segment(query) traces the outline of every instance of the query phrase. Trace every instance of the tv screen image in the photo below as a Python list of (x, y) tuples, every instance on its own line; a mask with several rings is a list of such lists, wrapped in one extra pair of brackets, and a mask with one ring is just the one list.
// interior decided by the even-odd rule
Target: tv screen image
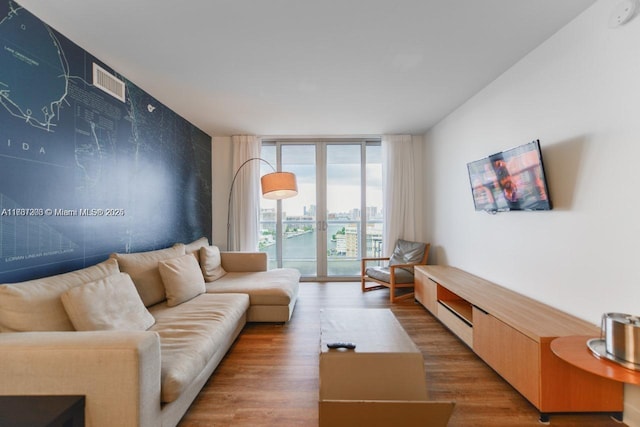
[(496, 212), (514, 210), (548, 210), (552, 208), (546, 181), (539, 140), (531, 142), (487, 157), (467, 164), (475, 208), (478, 211)]

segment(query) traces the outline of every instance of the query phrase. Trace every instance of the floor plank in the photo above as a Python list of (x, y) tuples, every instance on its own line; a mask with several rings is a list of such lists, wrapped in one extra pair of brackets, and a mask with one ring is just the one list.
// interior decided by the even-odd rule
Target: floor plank
[[(536, 409), (421, 306), (411, 300), (390, 305), (388, 301), (388, 289), (361, 293), (359, 283), (348, 282), (330, 283), (302, 282), (299, 299), (291, 320), (286, 324), (248, 324), (181, 421), (180, 427), (223, 426), (318, 426), (318, 356), (320, 313), (321, 308), (350, 307), (390, 308), (408, 333), (421, 350), (424, 356), (428, 390), (432, 400), (455, 400), (456, 405), (449, 427), (514, 427), (541, 426)], [(591, 427), (625, 426), (602, 414), (564, 414), (551, 416), (550, 426)]]

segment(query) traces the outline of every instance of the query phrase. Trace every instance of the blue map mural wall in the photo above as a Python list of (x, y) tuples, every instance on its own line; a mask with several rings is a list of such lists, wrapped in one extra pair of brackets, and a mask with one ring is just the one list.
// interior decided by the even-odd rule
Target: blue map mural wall
[[(168, 247), (177, 242), (188, 242), (203, 236), (211, 237), (211, 138), (109, 67), (47, 25), (13, 1), (0, 0), (0, 283), (19, 281), (64, 272), (94, 264), (107, 258), (111, 252), (134, 252)], [(124, 83), (124, 102), (96, 87), (93, 81), (94, 63)]]

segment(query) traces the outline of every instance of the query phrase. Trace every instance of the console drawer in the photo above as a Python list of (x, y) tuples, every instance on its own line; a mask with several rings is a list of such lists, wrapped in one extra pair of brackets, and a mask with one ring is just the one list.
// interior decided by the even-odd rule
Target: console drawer
[(437, 307), (437, 318), (446, 326), (466, 344), (473, 349), (473, 327), (459, 317), (450, 309), (441, 302), (438, 302)]

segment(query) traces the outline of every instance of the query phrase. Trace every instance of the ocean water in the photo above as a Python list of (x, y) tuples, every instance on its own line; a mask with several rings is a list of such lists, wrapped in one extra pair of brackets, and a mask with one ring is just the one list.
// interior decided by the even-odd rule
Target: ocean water
[[(283, 239), (283, 267), (295, 268), (299, 270), (303, 276), (314, 277), (318, 275), (317, 270), (317, 234), (315, 230), (313, 231)], [(345, 277), (355, 277), (360, 275), (360, 257), (350, 257), (333, 255), (328, 258), (328, 276)], [(262, 251), (267, 252), (271, 269), (277, 267), (276, 262), (276, 245), (272, 245)], [(329, 224), (327, 233), (328, 239), (345, 225), (343, 224)], [(335, 250), (336, 242), (327, 241), (327, 246), (328, 252)]]

